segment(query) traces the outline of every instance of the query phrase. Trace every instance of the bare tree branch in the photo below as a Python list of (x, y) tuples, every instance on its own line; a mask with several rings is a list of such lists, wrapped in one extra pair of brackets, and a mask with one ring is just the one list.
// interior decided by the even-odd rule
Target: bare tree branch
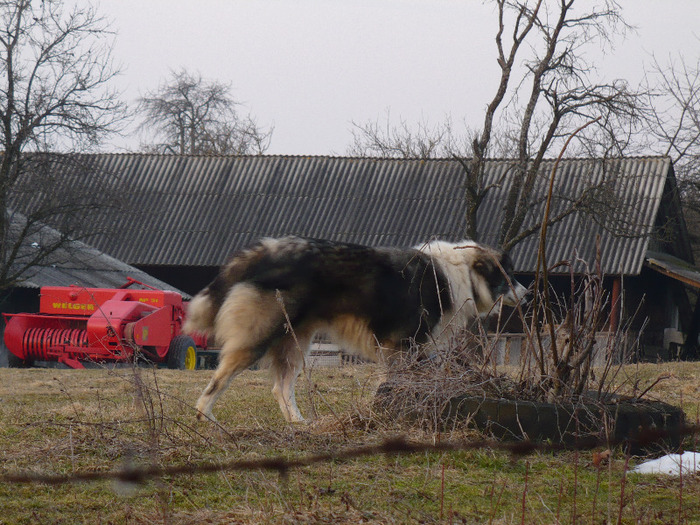
[[(393, 157), (449, 157), (459, 161), (465, 172), (465, 234), (479, 241), (479, 210), (488, 192), (507, 183), (503, 217), (496, 242), (507, 251), (539, 229), (539, 223), (532, 220), (541, 196), (535, 191), (545, 158), (560, 148), (571, 134), (584, 123), (595, 120), (595, 125), (576, 136), (577, 147), (571, 146), (572, 156), (581, 153), (605, 158), (622, 155), (634, 145), (635, 133), (647, 115), (647, 91), (631, 89), (624, 81), (598, 82), (594, 65), (586, 61), (586, 45), (611, 46), (613, 38), (628, 28), (621, 16), (621, 9), (615, 0), (600, 0), (583, 4), (580, 0), (560, 0), (553, 2), (538, 0), (493, 0), (496, 7), (495, 58), (500, 70), (499, 82), (492, 97), (486, 106), (482, 127), (461, 140), (455, 137), (449, 121), (441, 126), (419, 126), (417, 132), (404, 122), (392, 128), (388, 116), (385, 130), (377, 122), (355, 127), (353, 153)], [(552, 214), (551, 221), (560, 221), (580, 209), (588, 209), (594, 204), (585, 200), (601, 195), (602, 191), (591, 188), (577, 196), (557, 195), (558, 203), (568, 202), (571, 207)], [(498, 181), (487, 180), (486, 160), (495, 154), (514, 160), (508, 167), (507, 176)]]

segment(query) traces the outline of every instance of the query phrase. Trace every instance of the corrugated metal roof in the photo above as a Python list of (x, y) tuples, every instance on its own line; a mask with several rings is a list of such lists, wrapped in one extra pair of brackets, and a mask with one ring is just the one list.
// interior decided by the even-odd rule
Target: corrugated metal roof
[[(163, 156), (143, 154), (99, 154), (90, 156), (93, 180), (105, 184), (101, 173), (108, 173), (112, 183), (125, 194), (126, 204), (119, 209), (108, 209), (85, 229), (110, 227), (111, 235), (100, 234), (90, 241), (100, 250), (128, 263), (138, 265), (219, 266), (232, 252), (263, 236), (294, 234), (375, 245), (410, 246), (434, 237), (455, 240), (463, 238), (465, 227), (464, 172), (458, 160), (436, 160), (284, 156)], [(562, 210), (567, 199), (575, 199), (595, 185), (595, 198), (616, 211), (594, 217), (580, 211), (549, 229), (548, 261), (571, 260), (577, 256), (593, 263), (597, 235), (601, 238), (603, 269), (608, 274), (639, 274), (671, 164), (667, 157), (646, 157), (602, 161), (592, 159), (563, 161), (555, 179), (556, 194), (552, 214)], [(507, 160), (487, 161), (485, 184), (494, 185), (479, 211), (480, 239), (495, 245), (503, 213), (503, 204), (512, 180), (512, 162)], [(537, 234), (517, 245), (512, 253), (517, 271), (532, 271), (536, 263)], [(533, 193), (544, 197), (554, 161), (546, 161), (538, 176)], [(533, 224), (541, 214), (543, 203), (541, 198), (529, 208), (526, 224)]]
[[(189, 299), (189, 295), (154, 277), (138, 269), (99, 251), (93, 247), (78, 241), (70, 241), (63, 244), (39, 264), (33, 266), (22, 275), (22, 280), (16, 286), (22, 288), (39, 288), (43, 286), (67, 286), (74, 285), (99, 288), (116, 288), (126, 284), (128, 277), (150, 286), (164, 290), (179, 292), (184, 298)], [(54, 245), (61, 235), (54, 229), (44, 226), (27, 237), (19, 253), (19, 260), (31, 259), (33, 251)], [(11, 236), (23, 220), (22, 214), (14, 213), (10, 227)]]

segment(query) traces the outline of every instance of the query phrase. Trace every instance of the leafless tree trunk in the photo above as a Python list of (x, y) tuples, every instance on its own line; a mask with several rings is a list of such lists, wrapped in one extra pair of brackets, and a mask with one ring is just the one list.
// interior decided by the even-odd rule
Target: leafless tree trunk
[[(0, 116), (2, 155), (0, 159), (0, 290), (17, 282), (28, 268), (43, 261), (58, 249), (70, 243), (71, 231), (68, 224), (58, 237), (43, 237), (44, 241), (34, 243), (31, 253), (26, 251), (26, 240), (41, 230), (44, 222), (59, 216), (72, 217), (84, 216), (86, 204), (78, 198), (73, 202), (54, 202), (49, 190), (42, 201), (35, 201), (31, 192), (39, 185), (45, 190), (50, 187), (50, 158), (38, 152), (91, 148), (108, 133), (115, 130), (124, 117), (125, 109), (116, 92), (108, 86), (117, 73), (111, 62), (111, 34), (106, 21), (91, 7), (76, 7), (64, 11), (63, 3), (57, 0), (10, 0), (0, 3)], [(33, 202), (22, 217), (13, 215), (12, 204), (29, 199)]]
[[(498, 109), (502, 103), (509, 88), (511, 78), (520, 47), (534, 27), (542, 4), (542, 0), (538, 0), (531, 10), (526, 3), (511, 6), (506, 0), (497, 0), (498, 14), (498, 29), (495, 39), (497, 51), (497, 62), (501, 70), (500, 81), (493, 98), (487, 107), (481, 132), (472, 144), (472, 159), (465, 168), (467, 178), (465, 195), (467, 204), (466, 221), (466, 233), (469, 238), (478, 239), (478, 223), (477, 214), (482, 201), (489, 188), (484, 185), (484, 177), (485, 161), (488, 155), (493, 133), (494, 120)], [(504, 34), (506, 28), (505, 15), (508, 8), (515, 8), (517, 12), (513, 27), (510, 47), (506, 49), (503, 42)]]
[[(506, 135), (513, 138), (512, 150), (517, 153), (511, 171), (511, 183), (506, 200), (498, 243), (506, 250), (510, 250), (524, 238), (539, 230), (539, 225), (526, 220), (533, 207), (533, 191), (545, 157), (557, 149), (570, 133), (584, 122), (593, 121), (614, 141), (619, 141), (617, 126), (621, 120), (636, 122), (643, 114), (642, 93), (631, 90), (624, 82), (594, 83), (590, 79), (595, 68), (585, 60), (582, 47), (589, 42), (609, 43), (609, 36), (615, 27), (625, 27), (618, 4), (613, 1), (598, 2), (589, 7), (573, 0), (560, 0), (556, 2), (538, 2), (497, 0), (499, 25), (496, 42), (502, 74), (496, 97), (489, 106), (484, 123), (481, 140), (473, 144), (468, 186), (477, 188), (477, 196), (489, 190), (483, 184), (484, 159), (490, 144), (495, 112), (507, 92), (513, 98), (508, 111), (516, 116)], [(508, 52), (503, 49), (504, 20), (511, 20), (512, 36)], [(550, 218), (550, 222), (557, 222), (576, 210), (580, 202), (574, 199), (567, 210)], [(515, 87), (511, 87), (516, 56), (525, 61)], [(473, 210), (467, 218), (467, 229), (477, 233), (476, 214)], [(532, 51), (530, 55), (522, 57), (525, 42)], [(526, 102), (521, 106), (518, 102), (521, 98)], [(522, 89), (529, 84), (529, 90)]]

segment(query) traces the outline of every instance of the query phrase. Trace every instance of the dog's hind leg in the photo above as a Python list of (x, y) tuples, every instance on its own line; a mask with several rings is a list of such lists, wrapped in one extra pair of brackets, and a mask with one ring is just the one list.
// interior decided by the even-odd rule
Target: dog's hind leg
[(197, 403), (197, 419), (212, 419), (212, 407), (217, 399), (226, 389), (233, 378), (264, 355), (277, 330), (282, 331), (282, 314), (273, 292), (265, 292), (250, 284), (242, 283), (232, 288), (217, 315), (215, 329), (216, 339), (223, 342), (220, 353), (219, 364), (209, 384), (204, 390)]
[(227, 348), (225, 344), (221, 351), (219, 364), (210, 382), (201, 395), (196, 404), (197, 412), (197, 419), (202, 420), (209, 419), (213, 420), (212, 408), (217, 399), (229, 386), (233, 378), (254, 363), (256, 359), (254, 352), (240, 349), (241, 348)]
[(272, 358), (271, 369), (273, 381), (272, 393), (277, 401), (284, 416), (288, 422), (300, 422), (304, 421), (296, 402), (295, 393), (295, 382), (303, 369), (311, 338), (310, 335), (298, 333), (296, 339), (289, 333), (282, 341), (271, 350), (270, 354)]

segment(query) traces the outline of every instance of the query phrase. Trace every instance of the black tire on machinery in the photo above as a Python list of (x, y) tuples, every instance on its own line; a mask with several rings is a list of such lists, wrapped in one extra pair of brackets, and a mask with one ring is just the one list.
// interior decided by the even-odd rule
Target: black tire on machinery
[[(182, 370), (187, 369), (185, 365), (188, 348), (193, 347), (196, 349), (196, 345), (193, 339), (186, 335), (181, 334), (173, 338), (169, 346), (167, 357), (168, 369), (177, 369)], [(195, 370), (197, 366), (197, 364), (195, 360)]]

